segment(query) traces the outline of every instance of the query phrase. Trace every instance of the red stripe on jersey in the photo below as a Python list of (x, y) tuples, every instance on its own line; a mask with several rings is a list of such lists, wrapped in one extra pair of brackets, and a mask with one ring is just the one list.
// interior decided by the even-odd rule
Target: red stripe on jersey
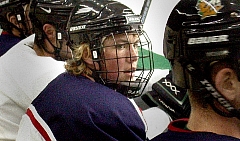
[(168, 130), (178, 132), (190, 132), (188, 133), (193, 132), (195, 132), (190, 130), (184, 129), (186, 127), (188, 120), (188, 118), (181, 118), (183, 119), (178, 119), (171, 122), (168, 126)]
[(0, 35), (8, 35), (9, 33), (5, 31), (3, 31)]
[(49, 136), (45, 130), (37, 120), (34, 116), (31, 110), (28, 108), (26, 113), (29, 117), (31, 121), (35, 127), (43, 137), (46, 141), (51, 141), (50, 137)]

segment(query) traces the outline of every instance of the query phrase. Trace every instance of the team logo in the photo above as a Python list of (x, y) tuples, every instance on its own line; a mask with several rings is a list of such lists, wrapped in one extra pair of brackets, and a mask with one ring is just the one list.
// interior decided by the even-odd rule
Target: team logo
[(198, 9), (198, 13), (201, 17), (201, 19), (203, 19), (207, 17), (216, 16), (220, 9), (222, 9), (224, 7), (221, 3), (221, 0), (198, 0), (196, 7), (197, 11)]

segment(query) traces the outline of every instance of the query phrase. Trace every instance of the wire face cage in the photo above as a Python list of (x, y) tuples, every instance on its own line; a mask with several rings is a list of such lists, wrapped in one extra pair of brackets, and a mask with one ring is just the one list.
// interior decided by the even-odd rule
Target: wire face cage
[[(146, 33), (142, 30), (132, 30), (130, 31), (126, 31), (122, 33), (113, 34), (113, 33), (103, 38), (97, 40), (101, 41), (101, 46), (92, 48), (92, 53), (94, 62), (96, 62), (97, 66), (95, 64), (95, 70), (98, 75), (102, 80), (104, 84), (115, 89), (121, 93), (130, 97), (135, 97), (140, 96), (151, 76), (153, 72), (153, 66), (154, 68), (151, 42)], [(97, 68), (100, 66), (100, 69)]]

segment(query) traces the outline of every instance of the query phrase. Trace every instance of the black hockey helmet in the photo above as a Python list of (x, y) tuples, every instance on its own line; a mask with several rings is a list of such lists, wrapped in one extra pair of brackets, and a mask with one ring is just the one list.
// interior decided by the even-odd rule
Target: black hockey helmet
[[(72, 0), (33, 0), (31, 7), (31, 10), (30, 15), (33, 25), (33, 30), (35, 34), (35, 41), (38, 46), (42, 48), (47, 52), (55, 55), (55, 59), (58, 60), (64, 60), (68, 59), (71, 55), (71, 51), (70, 49), (66, 52), (62, 50), (62, 48), (66, 43), (64, 42), (68, 40), (67, 31), (67, 23), (70, 16), (72, 10), (76, 5), (77, 2)], [(50, 24), (54, 26), (56, 30), (56, 37), (58, 42), (59, 42), (58, 46), (56, 46), (52, 44), (53, 49), (54, 47), (54, 52), (51, 52), (47, 50), (44, 46), (44, 39), (45, 39), (49, 40), (43, 30), (43, 25), (46, 24)]]
[[(24, 38), (32, 34), (30, 24), (29, 26), (30, 19), (26, 18), (27, 15), (25, 14), (29, 12), (29, 9), (26, 7), (29, 7), (31, 3), (31, 0), (0, 0), (0, 28), (6, 31), (11, 34), (12, 34), (13, 27), (14, 28), (18, 30), (20, 34), (15, 36), (18, 36), (22, 38)], [(10, 21), (10, 17), (11, 17), (14, 16), (16, 20), (17, 21), (12, 22)]]
[[(171, 13), (167, 22), (165, 30), (163, 48), (164, 46), (164, 55), (171, 62), (173, 77), (173, 82), (180, 87), (190, 89), (194, 91), (204, 91), (209, 93), (210, 97), (216, 100), (229, 112), (227, 115), (239, 117), (239, 111), (234, 109), (231, 105), (214, 87), (210, 80), (208, 70), (211, 63), (221, 60), (227, 60), (231, 62), (233, 67), (240, 78), (239, 72), (240, 50), (240, 0), (181, 0), (174, 8)], [(221, 111), (217, 112), (224, 115)]]
[[(93, 61), (101, 67), (100, 70), (94, 69), (95, 80), (104, 84), (120, 92), (129, 97), (135, 97), (140, 95), (142, 91), (145, 87), (151, 76), (153, 70), (153, 66), (152, 51), (151, 42), (147, 35), (142, 28), (144, 27), (141, 21), (141, 16), (134, 14), (132, 10), (128, 7), (120, 2), (109, 0), (94, 1), (90, 0), (85, 0), (80, 3), (79, 6), (74, 9), (73, 14), (70, 20), (69, 25), (69, 31), (70, 41), (73, 48), (84, 42), (90, 43), (90, 47)], [(124, 81), (119, 82), (118, 78), (115, 80), (111, 80), (108, 78), (102, 78), (100, 75), (110, 73), (106, 70), (102, 69), (101, 63), (106, 61), (103, 55), (103, 51), (105, 47), (103, 43), (104, 38), (111, 36), (114, 40), (116, 34), (125, 34), (126, 38), (130, 34), (135, 34), (139, 37), (138, 50), (138, 67), (136, 72), (140, 74), (135, 75), (135, 81)], [(120, 46), (115, 43), (114, 47)], [(127, 45), (133, 44), (128, 42)], [(119, 59), (118, 57), (111, 59)], [(147, 51), (143, 52), (145, 48)], [(119, 74), (119, 69), (117, 73)], [(114, 53), (118, 51), (114, 51)]]

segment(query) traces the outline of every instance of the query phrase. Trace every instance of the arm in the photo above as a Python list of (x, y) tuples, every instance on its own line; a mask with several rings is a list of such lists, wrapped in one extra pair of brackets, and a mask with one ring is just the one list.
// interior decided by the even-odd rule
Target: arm
[(38, 114), (34, 106), (32, 105), (30, 105), (30, 106), (27, 110), (26, 114), (22, 116), (22, 119), (19, 126), (18, 134), (16, 140), (17, 141), (52, 141), (56, 141), (56, 140), (51, 130), (45, 122)]

